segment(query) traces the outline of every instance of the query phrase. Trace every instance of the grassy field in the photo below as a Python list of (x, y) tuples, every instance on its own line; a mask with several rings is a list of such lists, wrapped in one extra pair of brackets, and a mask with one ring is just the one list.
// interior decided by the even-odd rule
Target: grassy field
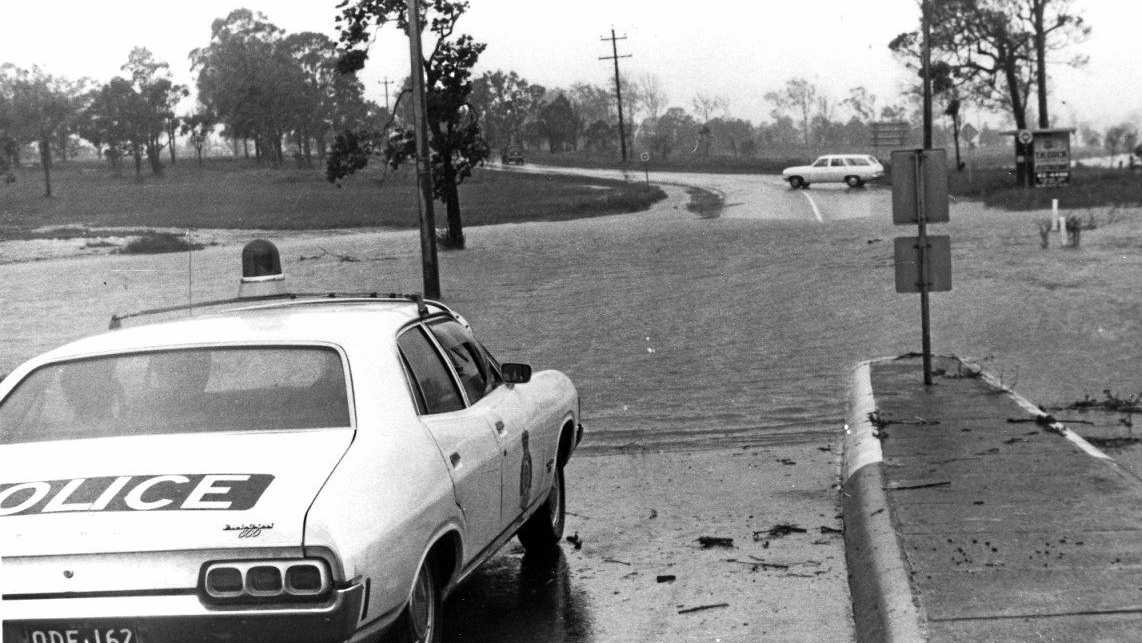
[[(419, 226), (414, 175), (409, 170), (383, 175), (376, 170), (350, 178), (339, 188), (325, 181), (319, 170), (261, 168), (243, 161), (214, 161), (201, 168), (186, 160), (159, 177), (146, 176), (138, 182), (129, 171), (117, 178), (103, 165), (62, 164), (52, 172), (53, 198), (43, 199), (43, 175), (33, 167), (18, 171), (16, 183), (0, 185), (0, 240), (30, 236), (32, 230), (49, 226), (215, 228), (248, 229), (309, 229), (367, 227), (413, 228)], [(636, 183), (569, 177), (550, 177), (479, 170), (460, 187), (462, 217), (466, 226), (537, 220), (558, 220), (639, 211), (665, 197), (660, 189)], [(444, 223), (444, 207), (436, 202), (436, 224)]]

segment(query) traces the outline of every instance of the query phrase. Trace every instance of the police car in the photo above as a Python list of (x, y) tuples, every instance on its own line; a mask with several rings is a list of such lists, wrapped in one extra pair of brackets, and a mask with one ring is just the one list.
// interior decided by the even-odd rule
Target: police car
[[(440, 640), (443, 597), (516, 534), (529, 555), (550, 556), (562, 536), (565, 502), (563, 469), (582, 437), (576, 389), (563, 373), (499, 361), (477, 340), (464, 318), (441, 303), (405, 295), (322, 296), (264, 294), (208, 305), (193, 317), (139, 324), (136, 317), (112, 318), (115, 330), (71, 343), (20, 365), (0, 383), (0, 606), (4, 641), (36, 643), (145, 643), (180, 640), (255, 641)], [(278, 276), (248, 274), (245, 286)]]

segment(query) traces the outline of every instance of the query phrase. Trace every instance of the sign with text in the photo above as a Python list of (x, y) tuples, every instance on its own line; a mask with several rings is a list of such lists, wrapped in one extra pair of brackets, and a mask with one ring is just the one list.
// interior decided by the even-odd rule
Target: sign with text
[(1050, 130), (1048, 131), (1036, 131), (1033, 135), (1033, 171), (1036, 186), (1044, 187), (1069, 184), (1070, 174), (1070, 132), (1066, 130)]
[[(922, 291), (920, 237), (896, 237), (894, 241), (895, 285), (897, 293), (917, 293)], [(946, 235), (925, 236), (926, 242), (923, 255), (927, 276), (928, 292), (951, 291), (951, 266), (950, 237)]]
[(906, 150), (894, 151), (891, 156), (893, 224), (918, 224), (921, 210), (926, 223), (943, 223), (949, 221), (947, 168), (946, 152), (942, 149), (927, 150)]
[(873, 122), (870, 127), (872, 136), (873, 146), (879, 148), (896, 148), (905, 146), (911, 135), (912, 128), (910, 123), (903, 121), (884, 121), (880, 122)]

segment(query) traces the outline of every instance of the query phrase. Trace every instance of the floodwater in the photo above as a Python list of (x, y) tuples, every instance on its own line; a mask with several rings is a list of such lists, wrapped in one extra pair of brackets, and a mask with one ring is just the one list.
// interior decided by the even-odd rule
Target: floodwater
[[(469, 250), (440, 253), (443, 298), (463, 312), (499, 358), (567, 372), (580, 388), (590, 438), (584, 450), (695, 448), (812, 441), (835, 433), (843, 422), (845, 373), (859, 360), (920, 350), (919, 296), (894, 293), (892, 237), (913, 232), (890, 224), (888, 191), (821, 185), (807, 191), (789, 191), (777, 177), (698, 175), (688, 179), (728, 195), (724, 217), (704, 218), (687, 212), (681, 190), (649, 212), (566, 222), (492, 226), (467, 229)], [(975, 359), (1038, 404), (1064, 404), (1107, 389), (1126, 394), (1142, 391), (1142, 299), (1137, 286), (1142, 267), (1142, 224), (1136, 211), (1120, 212), (1115, 222), (1084, 234), (1082, 249), (1040, 248), (1035, 213), (1004, 213), (969, 204), (953, 204), (951, 225), (931, 227), (953, 237), (953, 291), (931, 295), (933, 350)], [(234, 296), (239, 270), (239, 246), (231, 242), (187, 255), (81, 257), (0, 265), (0, 372), (67, 339), (101, 331), (111, 313), (183, 302)], [(300, 234), (280, 238), (284, 265), (292, 290), (419, 291), (419, 249), (415, 231), (358, 233)]]

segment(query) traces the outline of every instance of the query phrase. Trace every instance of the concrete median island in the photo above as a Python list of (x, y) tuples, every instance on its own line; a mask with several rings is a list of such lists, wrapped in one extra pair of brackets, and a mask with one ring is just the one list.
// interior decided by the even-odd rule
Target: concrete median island
[(1142, 626), (1142, 480), (1030, 403), (980, 370), (955, 358), (937, 358), (934, 386), (924, 387), (918, 357), (866, 362), (853, 371), (842, 478), (847, 554), (858, 640), (1134, 640)]

